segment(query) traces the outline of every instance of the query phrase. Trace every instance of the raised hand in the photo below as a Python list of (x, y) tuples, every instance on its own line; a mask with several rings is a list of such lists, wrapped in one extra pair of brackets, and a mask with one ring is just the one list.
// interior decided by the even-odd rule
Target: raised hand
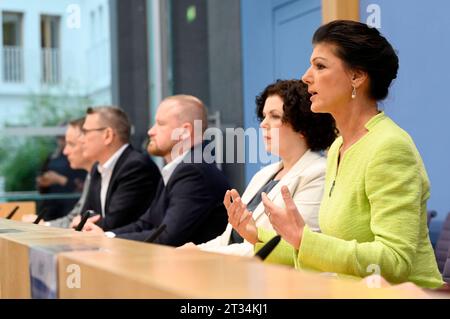
[(285, 203), (285, 208), (278, 207), (269, 199), (265, 193), (262, 193), (262, 201), (265, 208), (265, 212), (274, 229), (278, 234), (295, 248), (298, 249), (300, 246), (302, 236), (305, 223), (294, 202), (287, 186), (283, 186), (281, 189), (283, 199)]
[(247, 210), (247, 205), (243, 203), (237, 190), (233, 189), (226, 192), (224, 199), (224, 204), (227, 210), (228, 216), (228, 221), (239, 234), (250, 243), (255, 244), (258, 242), (257, 229), (256, 224), (252, 216), (252, 212)]

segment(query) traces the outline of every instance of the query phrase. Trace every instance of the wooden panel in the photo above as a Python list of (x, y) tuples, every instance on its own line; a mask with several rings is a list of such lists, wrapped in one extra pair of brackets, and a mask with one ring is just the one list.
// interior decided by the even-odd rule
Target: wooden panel
[[(3, 218), (0, 218), (0, 230), (5, 229), (10, 229), (22, 231), (28, 231), (32, 232), (41, 231), (48, 231), (49, 229), (53, 229), (56, 231), (62, 229), (51, 228), (41, 225), (35, 225), (32, 223), (26, 223), (12, 220), (8, 220)], [(0, 233), (1, 237), (2, 233)]]
[(334, 20), (341, 19), (360, 21), (359, 12), (359, 0), (322, 0), (322, 21), (324, 24)]
[(5, 217), (17, 206), (19, 206), (19, 208), (12, 219), (15, 220), (20, 221), (22, 216), (26, 214), (35, 214), (36, 212), (36, 203), (33, 201), (27, 201), (25, 202), (12, 202), (0, 203), (0, 217)]
[(0, 294), (3, 298), (31, 298), (30, 289), (29, 254), (29, 248), (33, 246), (70, 244), (87, 242), (91, 243), (93, 235), (73, 231), (67, 229), (55, 228), (1, 219), (0, 220)]
[[(59, 255), (60, 298), (421, 298), (426, 297), (425, 293), (417, 287), (404, 291), (388, 288), (370, 289), (360, 281), (354, 281), (324, 277), (315, 273), (302, 272), (283, 266), (265, 264), (256, 260), (243, 257), (229, 256), (196, 251), (176, 250), (164, 250), (155, 245), (148, 245), (146, 249), (139, 252), (130, 250), (104, 252), (75, 252), (63, 253)], [(68, 288), (66, 282), (68, 275), (64, 270), (73, 263), (80, 267), (81, 288)]]
[[(305, 272), (278, 265), (269, 265), (252, 258), (222, 255), (194, 250), (179, 250), (169, 247), (124, 240), (54, 228), (22, 223), (0, 219), (0, 297), (5, 298), (30, 298), (29, 248), (37, 246), (54, 250), (54, 245), (68, 245), (72, 248), (87, 247), (98, 248), (98, 250), (64, 252), (56, 253), (59, 294), (58, 298), (421, 298), (428, 297), (424, 291), (414, 286), (407, 290), (391, 288), (368, 288), (363, 282), (325, 277), (316, 273)], [(70, 287), (68, 279), (71, 274), (69, 266), (79, 265), (81, 287)], [(4, 233), (8, 230), (18, 230), (23, 232)]]

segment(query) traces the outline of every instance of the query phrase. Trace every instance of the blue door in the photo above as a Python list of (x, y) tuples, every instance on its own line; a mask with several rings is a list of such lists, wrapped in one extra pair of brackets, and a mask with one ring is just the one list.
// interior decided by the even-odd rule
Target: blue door
[[(299, 78), (308, 67), (310, 55), (312, 51), (311, 42), (312, 35), (321, 22), (321, 0), (316, 0), (241, 0), (242, 24), (243, 74), (244, 92), (244, 121), (245, 129), (259, 126), (255, 113), (255, 96), (276, 79), (286, 79)], [(246, 182), (248, 183), (251, 178), (261, 167), (261, 163), (246, 163)]]

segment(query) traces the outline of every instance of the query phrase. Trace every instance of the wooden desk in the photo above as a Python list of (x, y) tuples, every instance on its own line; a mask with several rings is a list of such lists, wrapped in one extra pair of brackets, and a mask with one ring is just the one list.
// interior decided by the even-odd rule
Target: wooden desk
[(46, 246), (67, 244), (72, 245), (91, 243), (93, 235), (86, 234), (67, 229), (55, 228), (1, 219), (0, 221), (0, 298), (30, 298), (29, 248), (35, 246)]
[(12, 219), (15, 220), (20, 221), (22, 216), (26, 214), (35, 214), (36, 212), (36, 203), (33, 201), (31, 201), (26, 202), (12, 202), (0, 203), (0, 217), (6, 217), (16, 206), (20, 206), (18, 210), (14, 215)]
[(6, 236), (4, 235), (15, 233), (15, 234), (22, 233), (32, 233), (44, 231), (45, 232), (49, 232), (58, 233), (70, 231), (66, 229), (56, 228), (52, 228), (41, 225), (36, 225), (32, 223), (26, 223), (18, 221), (3, 219), (5, 218), (0, 218), (0, 236)]
[[(134, 249), (117, 251), (89, 252), (75, 252), (63, 253), (59, 255), (60, 298), (421, 298), (428, 297), (419, 289), (408, 291), (399, 291), (392, 289), (371, 289), (359, 282), (328, 278), (315, 274), (303, 272), (282, 266), (268, 265), (253, 259), (194, 251), (177, 250), (173, 248), (144, 244), (139, 251)], [(64, 270), (69, 265), (74, 264), (80, 266), (81, 285), (79, 289), (69, 289), (65, 283), (68, 275)]]
[[(388, 288), (371, 289), (360, 282), (350, 281), (325, 277), (317, 274), (299, 271), (283, 266), (265, 264), (253, 258), (223, 255), (192, 250), (178, 250), (168, 247), (118, 239), (114, 239), (67, 230), (10, 221), (0, 219), (0, 230), (16, 230), (21, 232), (0, 233), (0, 298), (30, 298), (29, 250), (37, 246), (51, 249), (57, 245), (86, 246), (97, 248), (100, 250), (62, 252), (56, 253), (57, 259), (58, 289), (60, 298), (423, 298), (428, 296), (420, 288), (405, 291)], [(81, 288), (70, 288), (67, 284), (68, 278), (73, 274), (67, 271), (74, 265), (79, 266)]]

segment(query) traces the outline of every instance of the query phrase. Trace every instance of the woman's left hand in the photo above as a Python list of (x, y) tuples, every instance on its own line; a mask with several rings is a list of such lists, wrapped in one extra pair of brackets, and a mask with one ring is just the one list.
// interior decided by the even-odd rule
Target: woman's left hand
[(296, 249), (299, 249), (305, 223), (294, 202), (287, 186), (282, 186), (281, 191), (286, 208), (282, 208), (277, 206), (269, 199), (265, 193), (262, 193), (262, 201), (265, 208), (265, 212), (275, 231), (285, 239), (290, 244)]

